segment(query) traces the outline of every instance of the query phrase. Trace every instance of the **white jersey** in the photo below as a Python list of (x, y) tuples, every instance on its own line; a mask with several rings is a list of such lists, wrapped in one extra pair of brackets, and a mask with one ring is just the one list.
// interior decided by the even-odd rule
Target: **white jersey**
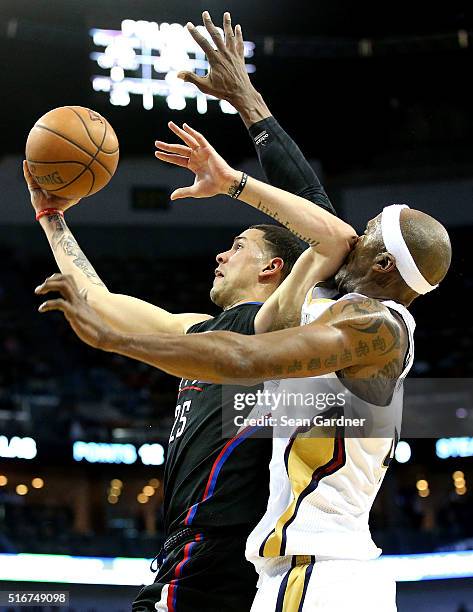
[[(362, 400), (348, 390), (336, 373), (310, 378), (273, 381), (265, 384), (265, 390), (290, 398), (290, 393), (329, 391), (349, 397), (341, 410), (346, 418), (362, 414), (369, 416), (364, 436), (346, 437), (345, 426), (333, 425), (325, 428), (324, 437), (305, 437), (297, 427), (283, 437), (274, 436), (272, 457), (270, 465), (270, 494), (266, 513), (248, 538), (246, 555), (260, 573), (276, 562), (278, 558), (290, 555), (313, 556), (318, 560), (370, 560), (378, 557), (381, 553), (372, 540), (368, 523), (369, 512), (383, 480), (389, 461), (393, 455), (399, 434), (402, 409), (402, 383), (413, 362), (413, 336), (415, 321), (405, 307), (392, 301), (383, 301), (385, 306), (398, 313), (404, 322), (408, 333), (408, 349), (402, 373), (398, 381), (390, 404), (384, 407), (374, 405)], [(301, 324), (305, 325), (314, 321), (337, 300), (333, 298), (335, 292), (316, 287), (308, 293), (303, 307)], [(360, 294), (347, 294), (337, 301), (345, 300)], [(273, 403), (272, 415), (276, 413)]]

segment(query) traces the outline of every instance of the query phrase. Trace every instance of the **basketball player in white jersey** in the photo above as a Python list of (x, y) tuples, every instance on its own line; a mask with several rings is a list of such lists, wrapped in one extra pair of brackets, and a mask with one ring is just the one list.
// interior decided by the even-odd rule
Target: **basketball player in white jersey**
[[(395, 582), (379, 573), (372, 561), (380, 554), (369, 533), (368, 515), (394, 449), (398, 433), (402, 381), (412, 366), (414, 321), (407, 308), (415, 298), (436, 288), (447, 272), (452, 255), (447, 231), (439, 222), (424, 213), (401, 206), (389, 206), (369, 223), (328, 289), (317, 284), (308, 294), (302, 310), (302, 326), (249, 337), (222, 331), (180, 337), (163, 333), (148, 335), (125, 334), (114, 331), (91, 308), (70, 277), (56, 275), (36, 290), (39, 295), (58, 290), (63, 298), (44, 302), (39, 311), (61, 310), (78, 336), (91, 346), (139, 360), (177, 376), (223, 383), (250, 383), (266, 380), (281, 380), (277, 392), (324, 389), (345, 397), (345, 403), (325, 412), (324, 435), (312, 438), (295, 426), (285, 438), (274, 439), (271, 466), (271, 485), (267, 511), (248, 539), (247, 554), (259, 573), (259, 587), (252, 612), (339, 612), (346, 609), (367, 612), (390, 612), (395, 610)], [(177, 162), (193, 169), (197, 178), (190, 192), (185, 189), (180, 193), (196, 197), (211, 184), (217, 193), (226, 193), (233, 182), (239, 182), (242, 173), (221, 176), (212, 154), (196, 163), (205, 141), (193, 130), (197, 144)], [(338, 418), (352, 414), (369, 417), (362, 436), (348, 437)], [(288, 305), (279, 327), (292, 326), (301, 315)], [(261, 207), (272, 208), (270, 191), (260, 201)], [(245, 186), (250, 200), (253, 182), (250, 177)]]

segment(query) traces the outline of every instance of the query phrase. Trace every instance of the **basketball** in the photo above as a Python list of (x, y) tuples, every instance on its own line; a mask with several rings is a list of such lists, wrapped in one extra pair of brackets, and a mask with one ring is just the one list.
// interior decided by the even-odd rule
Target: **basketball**
[(66, 106), (54, 109), (45, 114), (35, 123), (28, 136), (26, 146), (26, 158), (30, 172), (40, 187), (53, 195), (69, 199), (76, 199), (92, 195), (108, 184), (117, 167), (119, 156), (119, 146), (117, 137), (113, 129), (106, 119), (96, 112), (80, 106)]

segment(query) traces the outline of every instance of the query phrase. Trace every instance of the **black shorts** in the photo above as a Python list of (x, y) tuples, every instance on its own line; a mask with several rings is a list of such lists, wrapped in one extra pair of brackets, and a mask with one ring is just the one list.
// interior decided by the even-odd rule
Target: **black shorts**
[(133, 612), (226, 612), (249, 612), (256, 592), (257, 575), (252, 564), (245, 560), (245, 552), (246, 536), (228, 536), (222, 537), (208, 536), (204, 533), (196, 531), (183, 539), (172, 550), (168, 550), (158, 572), (154, 583), (142, 589), (133, 603)]

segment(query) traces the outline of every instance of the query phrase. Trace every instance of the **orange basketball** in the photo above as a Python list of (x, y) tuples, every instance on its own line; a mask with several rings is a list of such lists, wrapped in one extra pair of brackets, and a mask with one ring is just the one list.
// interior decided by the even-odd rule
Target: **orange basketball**
[(29, 133), (26, 145), (26, 158), (30, 172), (41, 187), (54, 195), (70, 199), (82, 198), (96, 193), (110, 181), (117, 167), (119, 156), (119, 145), (115, 132), (106, 119), (96, 112), (80, 106), (67, 106), (54, 109), (44, 115), (38, 120)]

